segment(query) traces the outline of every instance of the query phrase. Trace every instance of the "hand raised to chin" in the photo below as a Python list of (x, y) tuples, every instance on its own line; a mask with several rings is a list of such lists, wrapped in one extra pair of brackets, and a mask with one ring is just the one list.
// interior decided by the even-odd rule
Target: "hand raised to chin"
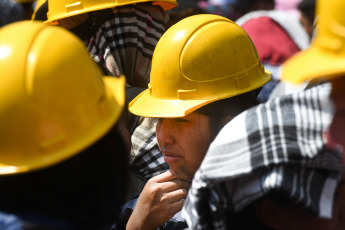
[(140, 196), (126, 227), (127, 230), (132, 229), (138, 229), (142, 230), (151, 229), (156, 229), (165, 223), (181, 210), (189, 188), (190, 188), (192, 177), (185, 172), (179, 171), (174, 171), (170, 170), (150, 179), (145, 186)]

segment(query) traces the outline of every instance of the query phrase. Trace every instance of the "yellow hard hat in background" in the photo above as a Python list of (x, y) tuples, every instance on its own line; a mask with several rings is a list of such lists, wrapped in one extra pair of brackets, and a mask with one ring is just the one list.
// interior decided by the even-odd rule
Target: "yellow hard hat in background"
[(77, 154), (97, 141), (111, 129), (118, 119), (124, 106), (124, 88), (125, 78), (102, 77), (99, 67), (90, 59), (89, 54), (80, 40), (65, 29), (37, 22), (23, 21), (3, 26), (0, 31), (0, 67), (1, 71), (0, 82), (0, 174), (10, 174), (30, 171), (46, 167), (60, 162)]
[(50, 22), (69, 17), (93, 11), (117, 7), (125, 5), (140, 3), (147, 2), (153, 2), (153, 5), (160, 5), (164, 10), (168, 10), (173, 8), (177, 6), (176, 0), (64, 0), (66, 1), (60, 0), (48, 0), (48, 8), (49, 10), (47, 14), (49, 19), (45, 22)]
[(182, 117), (209, 103), (248, 92), (261, 87), (271, 79), (271, 74), (265, 70), (259, 59), (257, 51), (253, 43), (245, 31), (239, 26), (230, 20), (220, 16), (206, 14), (188, 17), (171, 27), (160, 39), (154, 51), (150, 79), (149, 88), (134, 99), (130, 104), (130, 111), (137, 115), (148, 117)]
[(308, 49), (299, 53), (290, 59), (283, 65), (282, 72), (282, 80), (297, 84), (307, 80), (317, 81), (330, 79), (345, 73), (345, 14), (344, 16), (345, 8), (345, 1), (341, 0), (318, 0), (316, 6), (317, 24), (315, 37)]

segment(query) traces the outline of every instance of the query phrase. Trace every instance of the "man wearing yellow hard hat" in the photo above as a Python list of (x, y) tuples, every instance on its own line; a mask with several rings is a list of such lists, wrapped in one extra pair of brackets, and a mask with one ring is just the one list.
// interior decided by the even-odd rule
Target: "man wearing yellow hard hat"
[(288, 61), (284, 66), (283, 71), (283, 80), (298, 84), (308, 80), (312, 83), (326, 81), (332, 82), (332, 99), (335, 105), (335, 113), (333, 122), (330, 131), (330, 141), (338, 143), (345, 147), (345, 118), (344, 114), (345, 106), (345, 95), (344, 91), (345, 83), (345, 17), (344, 13), (345, 9), (345, 2), (341, 0), (317, 0), (316, 13), (319, 15), (317, 19), (317, 25), (315, 37), (309, 48)]
[(192, 179), (202, 160), (211, 142), (226, 123), (239, 113), (257, 104), (256, 97), (262, 86), (271, 79), (271, 74), (265, 70), (259, 59), (257, 51), (251, 40), (244, 30), (230, 20), (220, 16), (204, 14), (188, 17), (169, 28), (159, 41), (154, 52), (149, 87), (129, 104), (129, 110), (138, 116), (159, 118), (156, 128), (157, 141), (165, 160), (169, 165), (171, 170), (154, 177), (149, 180), (138, 199), (133, 200), (123, 206), (118, 228), (137, 229), (181, 229), (187, 225), (180, 215), (181, 209)]
[(149, 80), (149, 74), (153, 50), (158, 40), (164, 31), (168, 16), (166, 11), (177, 6), (176, 0), (123, 0), (119, 1), (99, 0), (74, 0), (70, 1), (52, 0), (48, 0), (48, 6), (47, 19), (44, 23), (57, 23), (79, 36), (85, 43), (94, 60), (101, 66), (106, 74), (116, 76), (125, 75), (127, 83), (131, 86), (141, 87), (146, 88)]
[(65, 29), (36, 22), (26, 21), (10, 24), (0, 29), (0, 128), (0, 230), (21, 229), (69, 229), (73, 230), (88, 229), (108, 229), (114, 221), (126, 194), (128, 167), (127, 163), (129, 148), (126, 144), (119, 120), (124, 107), (124, 78), (103, 77), (100, 69), (93, 61), (80, 40)]
[[(49, 0), (36, 12), (40, 13), (44, 7), (48, 8), (46, 23), (57, 23), (80, 37), (84, 42), (91, 56), (102, 69), (105, 74), (117, 77), (121, 76), (122, 74), (126, 76), (126, 100), (128, 102), (144, 90), (149, 82), (152, 56), (154, 48), (165, 30), (165, 26), (169, 18), (167, 11), (177, 6), (177, 0), (81, 0), (64, 1), (58, 0)], [(128, 112), (128, 117), (132, 138), (132, 143), (131, 156), (130, 160), (132, 171), (142, 178), (144, 182), (153, 176), (162, 173), (168, 169), (168, 165), (164, 162), (156, 142), (153, 127), (156, 121), (156, 119), (140, 118)], [(143, 135), (142, 130), (147, 131)]]

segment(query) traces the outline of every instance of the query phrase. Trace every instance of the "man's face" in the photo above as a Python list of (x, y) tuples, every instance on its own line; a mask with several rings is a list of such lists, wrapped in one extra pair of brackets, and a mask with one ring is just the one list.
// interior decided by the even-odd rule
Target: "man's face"
[(182, 170), (192, 175), (193, 175), (199, 167), (207, 151), (210, 144), (214, 138), (211, 131), (211, 125), (210, 118), (204, 115), (195, 113), (192, 113), (184, 117), (178, 118), (160, 118), (156, 127), (156, 133), (158, 144), (166, 162), (167, 162), (172, 170)]
[(311, 39), (313, 34), (314, 28), (314, 26), (312, 21), (307, 17), (306, 16), (305, 14), (301, 13), (300, 20), (300, 22), (308, 34)]
[(340, 77), (333, 80), (332, 81), (332, 92), (331, 96), (334, 103), (335, 108), (335, 112), (332, 124), (330, 130), (330, 135), (332, 140), (337, 143), (341, 145), (345, 148), (345, 77)]

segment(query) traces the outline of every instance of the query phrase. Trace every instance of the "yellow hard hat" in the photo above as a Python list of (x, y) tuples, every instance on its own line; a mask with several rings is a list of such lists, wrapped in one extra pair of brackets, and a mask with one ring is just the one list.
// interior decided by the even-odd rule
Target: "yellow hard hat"
[(299, 53), (295, 56), (291, 58), (283, 65), (282, 72), (282, 80), (294, 83), (300, 83), (307, 80), (318, 81), (320, 80), (333, 78), (345, 73), (345, 18), (344, 14), (345, 8), (345, 1), (341, 0), (318, 0), (316, 6), (317, 24), (315, 37), (308, 49)]
[(89, 54), (80, 40), (65, 29), (53, 26), (49, 26), (39, 22), (23, 21), (6, 25), (0, 29), (0, 67), (1, 71), (0, 98), (0, 174), (11, 174), (30, 171), (54, 165), (75, 155), (96, 142), (110, 130), (119, 118), (124, 105), (124, 88), (125, 78), (102, 77), (99, 67), (90, 59)]
[(170, 27), (160, 39), (154, 51), (150, 79), (149, 88), (134, 99), (130, 104), (130, 111), (137, 115), (148, 117), (182, 117), (207, 104), (218, 100), (231, 97), (248, 92), (263, 86), (271, 79), (271, 74), (265, 70), (259, 59), (256, 48), (246, 32), (239, 26), (230, 20), (220, 16), (207, 14), (189, 17)]
[(89, 12), (94, 11), (132, 4), (147, 2), (153, 2), (153, 5), (160, 5), (163, 9), (168, 10), (173, 8), (177, 6), (176, 0), (48, 0), (48, 8), (49, 10), (47, 14), (48, 18), (47, 23), (50, 22), (69, 17)]

